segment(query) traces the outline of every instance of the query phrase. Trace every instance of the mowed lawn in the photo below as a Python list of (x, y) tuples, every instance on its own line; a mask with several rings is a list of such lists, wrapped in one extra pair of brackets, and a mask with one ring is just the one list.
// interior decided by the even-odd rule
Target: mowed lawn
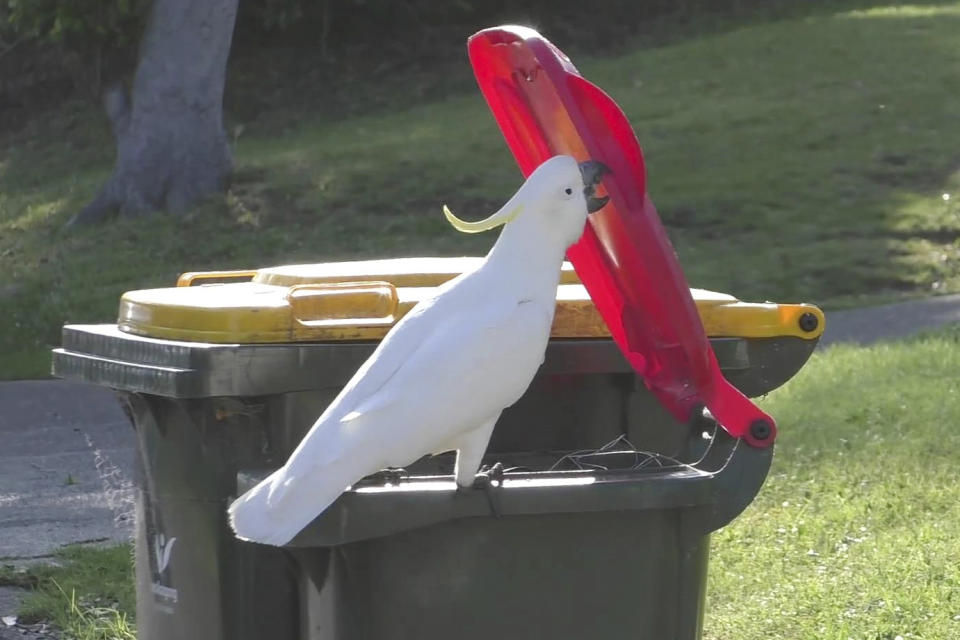
[[(608, 91), (626, 110), (648, 155), (649, 186), (692, 285), (726, 291), (748, 300), (807, 301), (833, 306), (960, 290), (960, 176), (958, 75), (960, 65), (960, 2), (843, 11), (755, 24), (610, 58), (576, 57), (583, 73)], [(372, 256), (455, 255), (483, 253), (494, 236), (466, 237), (449, 229), (439, 210), (443, 202), (465, 217), (485, 215), (511, 195), (521, 179), (478, 90), (406, 108), (332, 120), (306, 111), (295, 126), (245, 129), (228, 113), (236, 143), (237, 176), (225, 201), (206, 205), (184, 217), (126, 221), (64, 235), (61, 225), (94, 194), (112, 163), (112, 144), (104, 118), (90, 106), (67, 104), (55, 114), (44, 114), (0, 150), (0, 378), (45, 376), (62, 323), (112, 321), (123, 290), (171, 284), (181, 270), (238, 268)], [(465, 53), (460, 74), (472, 74)]]
[(713, 537), (706, 632), (707, 640), (815, 639), (820, 640), (888, 640), (914, 638), (945, 640), (960, 637), (960, 484), (957, 480), (960, 443), (960, 325), (936, 335), (866, 348), (838, 346), (816, 354), (796, 378), (761, 403), (778, 419), (781, 430), (770, 475), (758, 498), (739, 519)]

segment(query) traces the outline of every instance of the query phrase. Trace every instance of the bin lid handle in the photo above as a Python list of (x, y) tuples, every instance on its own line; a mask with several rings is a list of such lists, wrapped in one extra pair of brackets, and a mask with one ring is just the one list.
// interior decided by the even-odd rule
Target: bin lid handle
[(177, 287), (187, 287), (194, 286), (195, 283), (201, 283), (205, 280), (250, 280), (258, 273), (254, 270), (223, 270), (219, 271), (197, 272), (186, 272), (180, 275), (177, 281)]
[(293, 313), (294, 321), (301, 326), (313, 328), (344, 326), (357, 326), (372, 327), (393, 325), (397, 318), (399, 299), (396, 287), (389, 282), (372, 281), (366, 282), (315, 283), (292, 285), (285, 296)]

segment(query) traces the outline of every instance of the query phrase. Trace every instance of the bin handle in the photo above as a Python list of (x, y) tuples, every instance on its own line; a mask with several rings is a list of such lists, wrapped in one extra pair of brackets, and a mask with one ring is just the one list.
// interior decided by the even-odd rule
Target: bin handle
[(294, 285), (289, 288), (286, 297), (291, 307), (294, 319), (299, 325), (309, 328), (356, 327), (390, 327), (396, 321), (399, 304), (399, 298), (395, 285), (384, 281), (364, 281), (360, 282), (316, 283)]
[(176, 287), (188, 287), (192, 286), (199, 281), (219, 279), (243, 279), (250, 280), (257, 274), (257, 270), (224, 270), (222, 271), (192, 272), (181, 273), (177, 281)]

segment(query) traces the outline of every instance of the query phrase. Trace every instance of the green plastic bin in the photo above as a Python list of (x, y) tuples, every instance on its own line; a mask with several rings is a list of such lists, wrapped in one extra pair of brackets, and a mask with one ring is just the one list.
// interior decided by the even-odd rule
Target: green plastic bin
[[(484, 461), (502, 463), (506, 473), (491, 473), (484, 486), (458, 491), (452, 479), (452, 455), (422, 459), (404, 471), (374, 476), (352, 488), (283, 549), (236, 541), (224, 516), (231, 500), (282, 464), (329, 402), (376, 346), (376, 339), (426, 291), (466, 267), (470, 262), (434, 259), (288, 267), (241, 273), (186, 274), (178, 288), (125, 294), (117, 325), (67, 325), (52, 365), (55, 375), (114, 388), (127, 406), (139, 443), (139, 492), (136, 548), (137, 618), (140, 640), (243, 640), (256, 638), (317, 640), (469, 638), (561, 638), (584, 637), (693, 639), (700, 638), (710, 533), (736, 517), (758, 493), (769, 467), (773, 449), (756, 449), (730, 437), (706, 416), (680, 425), (662, 410), (608, 338), (569, 268), (564, 272), (554, 332), (541, 370), (523, 399), (502, 414)], [(747, 305), (722, 294), (697, 292), (698, 307), (725, 375), (749, 395), (763, 394), (788, 380), (809, 357), (822, 331), (822, 313), (809, 305)], [(244, 282), (189, 286), (236, 278)]]

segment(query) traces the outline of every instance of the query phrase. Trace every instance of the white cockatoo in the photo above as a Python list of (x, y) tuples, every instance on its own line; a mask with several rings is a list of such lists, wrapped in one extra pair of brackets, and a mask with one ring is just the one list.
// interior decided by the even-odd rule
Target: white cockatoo
[(542, 363), (551, 330), (561, 266), (567, 248), (581, 237), (588, 213), (601, 208), (608, 199), (595, 196), (594, 189), (608, 168), (593, 160), (579, 165), (573, 157), (560, 155), (543, 162), (500, 210), (479, 223), (461, 221), (444, 206), (445, 217), (460, 231), (474, 233), (505, 225), (496, 243), (479, 266), (438, 287), (434, 295), (423, 300), (392, 328), (376, 349), (311, 428), (284, 466), (233, 502), (229, 509), (230, 522), (238, 538), (277, 546), (287, 543), (354, 483), (383, 469), (406, 466), (425, 455), (456, 451), (455, 480), (460, 487), (472, 486), (499, 414), (522, 396)]

